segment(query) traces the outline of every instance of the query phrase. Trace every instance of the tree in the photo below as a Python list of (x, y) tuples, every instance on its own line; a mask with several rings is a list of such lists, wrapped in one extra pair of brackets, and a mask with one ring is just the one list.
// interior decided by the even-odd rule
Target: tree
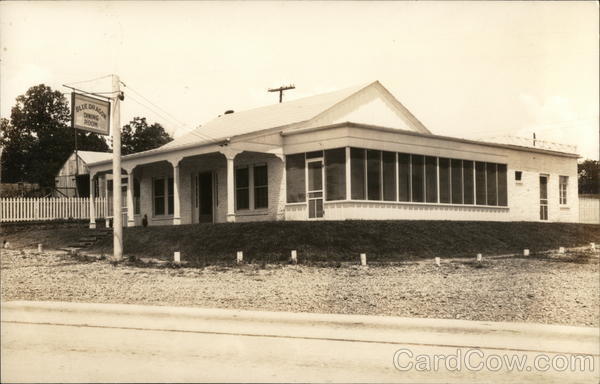
[(157, 148), (173, 140), (170, 136), (158, 122), (148, 126), (148, 124), (145, 117), (136, 117), (122, 128), (121, 142), (122, 146), (122, 154), (125, 155), (140, 152)]
[(600, 194), (600, 161), (592, 160), (588, 159), (583, 162), (578, 164), (578, 174), (579, 194)]
[(16, 105), (12, 108), (10, 123), (2, 122), (2, 130), (5, 136), (2, 140), (4, 146), (2, 175), (5, 182), (11, 182), (24, 181), (34, 183), (38, 183), (42, 186), (54, 186), (54, 178), (57, 173), (74, 149), (76, 135), (79, 150), (108, 151), (108, 147), (104, 139), (99, 135), (78, 130), (74, 131), (70, 126), (70, 113), (69, 104), (65, 96), (59, 91), (54, 91), (48, 86), (41, 84), (29, 88), (26, 93), (16, 98)]

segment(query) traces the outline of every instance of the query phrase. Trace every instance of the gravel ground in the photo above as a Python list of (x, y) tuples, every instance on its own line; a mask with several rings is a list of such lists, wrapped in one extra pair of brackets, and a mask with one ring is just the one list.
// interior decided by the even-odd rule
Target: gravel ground
[(481, 266), (465, 259), (442, 260), (441, 268), (428, 260), (369, 267), (343, 266), (339, 268), (311, 266), (269, 265), (264, 268), (254, 265), (235, 267), (175, 268), (121, 264), (114, 265), (105, 260), (90, 262), (78, 260), (61, 252), (46, 252), (39, 254), (33, 250), (1, 250), (1, 300), (36, 300), (147, 304), (304, 312), (385, 315), (416, 317), (562, 324), (599, 327), (600, 289), (598, 252), (570, 251), (565, 255), (542, 255), (529, 258), (507, 257), (486, 258)]

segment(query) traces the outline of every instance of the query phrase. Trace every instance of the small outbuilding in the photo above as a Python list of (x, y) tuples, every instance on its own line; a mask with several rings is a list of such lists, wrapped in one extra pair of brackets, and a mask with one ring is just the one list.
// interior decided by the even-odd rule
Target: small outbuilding
[[(224, 114), (191, 132), (159, 148), (122, 157), (122, 169), (128, 180), (126, 191), (127, 226), (139, 225), (146, 214), (150, 225), (233, 222), (268, 220), (456, 220), (577, 222), (579, 217), (577, 190), (577, 154), (567, 151), (471, 140), (433, 134), (377, 80), (365, 85), (245, 111)], [(88, 165), (92, 180), (111, 172), (112, 162), (108, 159)]]
[(74, 151), (69, 157), (60, 170), (55, 178), (55, 188), (54, 193), (55, 197), (89, 197), (90, 193), (89, 170), (88, 165), (95, 162), (110, 160), (112, 156), (112, 153), (89, 151)]

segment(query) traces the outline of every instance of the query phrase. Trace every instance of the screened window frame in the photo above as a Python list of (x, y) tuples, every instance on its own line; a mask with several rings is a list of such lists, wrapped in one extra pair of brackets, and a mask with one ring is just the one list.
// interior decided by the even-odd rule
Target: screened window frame
[[(170, 200), (175, 198), (173, 193), (170, 194), (169, 183), (174, 183), (174, 178), (170, 176), (163, 176), (159, 177), (152, 177), (152, 217), (172, 217), (174, 208), (174, 201)], [(156, 198), (162, 198), (163, 202), (163, 213), (156, 213)], [(156, 187), (155, 182), (160, 180), (163, 184), (163, 188), (162, 195), (157, 196), (156, 191)], [(174, 192), (174, 185), (172, 189)]]
[[(250, 208), (255, 210), (268, 209), (269, 203), (269, 194), (268, 187), (269, 183), (268, 176), (268, 165), (265, 163), (260, 163), (252, 165), (252, 176), (253, 174), (252, 181), (253, 199), (253, 204)], [(264, 167), (265, 177), (265, 184), (257, 185), (256, 180), (256, 170)], [(266, 194), (266, 200), (265, 198), (266, 205), (262, 206), (258, 206), (257, 201), (258, 192), (264, 190)]]
[[(240, 165), (235, 167), (234, 182), (234, 192), (235, 210), (236, 212), (241, 211), (247, 211), (251, 210), (251, 205), (252, 199), (250, 195), (251, 187), (252, 183), (251, 176), (252, 173), (249, 165)], [(247, 170), (248, 174), (248, 185), (243, 187), (238, 186), (238, 176), (237, 172), (241, 170)], [(239, 208), (238, 199), (238, 191), (242, 190), (247, 190), (247, 208)]]
[(568, 204), (568, 186), (569, 176), (567, 176), (559, 175), (559, 205), (563, 205), (563, 206)]

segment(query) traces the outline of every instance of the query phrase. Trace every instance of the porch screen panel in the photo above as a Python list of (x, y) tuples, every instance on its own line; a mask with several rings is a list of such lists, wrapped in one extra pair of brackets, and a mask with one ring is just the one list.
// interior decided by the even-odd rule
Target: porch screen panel
[(368, 195), (368, 200), (381, 200), (381, 151), (375, 150), (367, 150), (367, 173)]
[(411, 187), (410, 176), (410, 154), (398, 153), (398, 171), (399, 193), (399, 201), (410, 201), (410, 191)]
[(395, 167), (396, 157), (394, 152), (387, 152), (382, 152), (383, 172), (383, 200), (388, 201), (396, 201), (396, 174)]
[(507, 206), (507, 168), (506, 164), (497, 164), (498, 196), (498, 206)]
[(287, 202), (289, 203), (306, 202), (306, 192), (305, 163), (305, 156), (303, 152), (299, 154), (289, 155), (286, 156), (286, 178)]
[(487, 169), (486, 175), (487, 185), (487, 205), (497, 205), (497, 169), (495, 163), (486, 163)]
[(463, 202), (462, 190), (463, 186), (462, 173), (462, 160), (452, 159), (451, 162), (451, 187), (452, 195), (451, 200), (453, 204), (462, 204)]
[(437, 182), (437, 158), (428, 156), (425, 158), (426, 168), (426, 183), (426, 202), (434, 203), (438, 203)]
[(424, 156), (420, 155), (411, 155), (411, 161), (412, 191), (412, 202), (424, 202), (425, 199), (424, 194), (424, 170), (425, 172), (424, 163)]
[(324, 151), (324, 155), (326, 184), (326, 200), (342, 200), (346, 199), (346, 181), (345, 177), (346, 163), (345, 148), (338, 148)]
[(486, 171), (486, 167), (484, 162), (475, 162), (476, 174), (475, 178), (476, 186), (476, 205), (487, 205)]
[(366, 198), (365, 192), (366, 188), (365, 155), (365, 150), (357, 148), (351, 148), (351, 189), (352, 199), (357, 200), (365, 200)]
[(473, 172), (474, 168), (473, 161), (463, 160), (463, 188), (464, 204), (474, 204), (474, 177)]
[(439, 158), (439, 183), (440, 203), (450, 203), (450, 159), (446, 158)]

